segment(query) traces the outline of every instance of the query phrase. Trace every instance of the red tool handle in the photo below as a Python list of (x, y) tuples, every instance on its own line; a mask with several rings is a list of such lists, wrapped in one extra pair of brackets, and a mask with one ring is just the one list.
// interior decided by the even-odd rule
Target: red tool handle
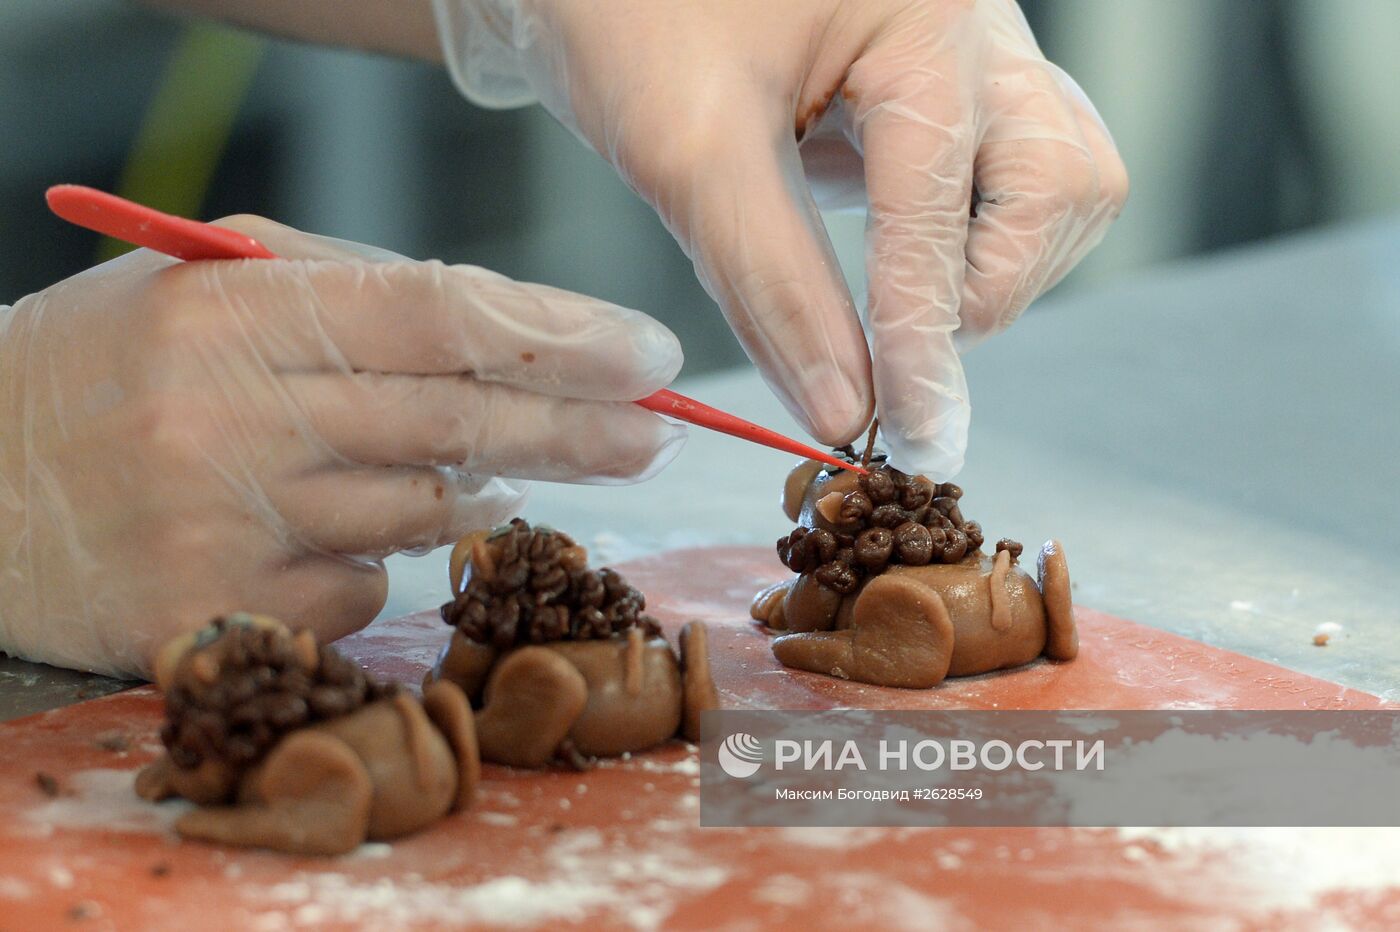
[(649, 410), (761, 445), (853, 471), (863, 476), (868, 471), (840, 458), (667, 389), (663, 389), (635, 403)]
[[(183, 260), (222, 259), (273, 259), (278, 257), (252, 237), (224, 228), (167, 214), (109, 193), (78, 185), (58, 185), (47, 190), (46, 200), (54, 214), (74, 224), (135, 245), (145, 247)], [(666, 389), (635, 402), (649, 410), (745, 440), (863, 474), (867, 471), (835, 456)]]
[(108, 193), (79, 185), (58, 185), (47, 190), (45, 199), (54, 214), (74, 224), (132, 244), (145, 247), (184, 260), (219, 259), (269, 259), (278, 257), (252, 237), (224, 228), (167, 214)]

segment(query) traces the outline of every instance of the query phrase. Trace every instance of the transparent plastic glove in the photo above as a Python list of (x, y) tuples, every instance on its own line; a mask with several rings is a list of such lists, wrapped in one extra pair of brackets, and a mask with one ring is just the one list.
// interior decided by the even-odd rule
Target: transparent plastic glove
[[(699, 276), (773, 389), (819, 441), (850, 442), (868, 425), (874, 400), (895, 463), (946, 480), (961, 468), (970, 414), (967, 388), (957, 350), (1009, 325), (1035, 297), (1056, 283), (1101, 237), (1127, 196), (1127, 175), (1102, 122), (1073, 80), (1044, 59), (1013, 0), (713, 0), (703, 3), (638, 0), (434, 0), (448, 65), (466, 96), (485, 105), (513, 105), (535, 98), (612, 164), (657, 211), (694, 261)], [(817, 203), (868, 208), (868, 343), (817, 212)]]
[(481, 269), (414, 261), (306, 235), (253, 217), (230, 221), (290, 260), (180, 263), (142, 249), (0, 309), (0, 648), (19, 657), (105, 673), (149, 673), (152, 656), (166, 639), (235, 609), (266, 613), (334, 639), (370, 622), (386, 599), (385, 554), (440, 545), (473, 528), (498, 523), (519, 509), (528, 479), (621, 483), (647, 477), (675, 456), (683, 432), (630, 402), (669, 384), (682, 363), (679, 345), (670, 331), (639, 313), (538, 285), (520, 284)]

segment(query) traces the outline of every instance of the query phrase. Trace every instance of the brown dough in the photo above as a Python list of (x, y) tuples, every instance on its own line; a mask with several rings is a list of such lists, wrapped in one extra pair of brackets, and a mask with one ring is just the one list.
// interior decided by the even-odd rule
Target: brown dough
[[(903, 578), (918, 583), (939, 597), (953, 626), (954, 638), (947, 676), (972, 675), (1028, 663), (1045, 650), (1053, 659), (1073, 659), (1061, 645), (1076, 643), (1072, 613), (1068, 607), (1068, 576), (1062, 552), (1051, 550), (1042, 577), (1055, 580), (1050, 586), (1060, 621), (1058, 628), (1047, 619), (1046, 604), (1035, 582), (1004, 553), (997, 556), (1006, 564), (1004, 576), (996, 571), (996, 559), (977, 552), (957, 565), (933, 564), (917, 567), (895, 564), (842, 600), (835, 619), (835, 633), (867, 626), (862, 606), (865, 593), (883, 578)], [(781, 603), (787, 631), (823, 631), (830, 627), (824, 605), (810, 617), (799, 617), (797, 610), (813, 603), (792, 598), (805, 577), (792, 582), (784, 600), (771, 596), (763, 602), (773, 614)], [(1059, 631), (1055, 653), (1049, 653), (1048, 635), (1052, 631)], [(760, 617), (763, 606), (756, 603), (753, 612), (772, 627), (772, 621)], [(810, 660), (792, 665), (811, 670)], [(1001, 610), (994, 611), (994, 591)], [(778, 651), (782, 638), (774, 641), (775, 655)], [(851, 670), (843, 669), (850, 678), (858, 678)], [(897, 685), (884, 679), (876, 685)], [(870, 602), (866, 608), (874, 609), (879, 602)], [(894, 678), (906, 681), (906, 674)]]
[(847, 493), (860, 489), (859, 476), (852, 472), (843, 470), (833, 475), (817, 472), (811, 485), (803, 498), (797, 518), (793, 519), (800, 525), (811, 528), (821, 528), (835, 532), (841, 530), (841, 526), (831, 520), (816, 506), (825, 498), (835, 495), (843, 498)]
[(310, 727), (342, 739), (366, 764), (374, 783), (374, 802), (370, 825), (370, 838), (395, 838), (426, 826), (451, 810), (456, 801), (459, 778), (457, 760), (445, 736), (433, 727), (422, 707), (410, 697), (403, 696), (404, 702), (376, 702), (355, 713)]
[(565, 657), (582, 674), (587, 686), (587, 705), (568, 734), (578, 752), (588, 756), (613, 756), (654, 746), (676, 735), (681, 722), (683, 697), (679, 665), (669, 645), (663, 638), (653, 638), (642, 643), (640, 692), (629, 694), (625, 687), (627, 643), (616, 640), (554, 642), (543, 646)]
[[(1052, 659), (1069, 660), (1077, 656), (1078, 640), (1072, 609), (1067, 562), (1057, 540), (1043, 546), (1038, 563), (1039, 585), (1004, 551), (990, 557), (975, 551), (959, 564), (892, 565), (845, 597), (819, 584), (810, 573), (767, 588), (754, 597), (750, 616), (773, 630), (788, 632), (773, 642), (774, 652), (784, 664), (883, 685), (932, 685), (946, 676), (973, 675), (1029, 663), (1043, 652)], [(827, 475), (815, 461), (804, 461), (790, 473), (784, 489), (784, 513), (804, 527), (840, 531), (838, 498), (860, 487), (858, 477), (847, 471)], [(931, 646), (930, 631), (937, 629), (935, 596), (952, 628), (951, 645)], [(904, 579), (928, 591), (917, 594), (876, 583), (884, 579)], [(905, 629), (912, 641), (907, 652), (894, 642)], [(895, 610), (911, 612), (902, 627)], [(946, 668), (935, 676), (946, 651)]]
[(333, 736), (308, 729), (292, 733), (275, 747), (264, 763), (245, 779), (246, 795), (241, 805), (200, 808), (181, 816), (175, 828), (183, 837), (230, 845), (274, 848), (287, 853), (309, 855), (335, 855), (349, 852), (366, 840), (374, 789), (367, 768), (350, 747)]
[(225, 802), (235, 793), (237, 779), (236, 774), (220, 761), (208, 760), (195, 769), (177, 768), (165, 754), (138, 773), (135, 790), (144, 800), (157, 801), (178, 796), (199, 805), (213, 805)]
[(1010, 566), (1010, 553), (1003, 550), (997, 552), (993, 560), (992, 569), (987, 578), (990, 609), (989, 620), (991, 627), (997, 632), (1006, 632), (1013, 626), (1013, 620), (1007, 598), (1007, 577)]
[[(683, 724), (686, 734), (698, 734), (699, 713), (717, 706), (717, 695), (709, 674), (706, 629), (696, 622), (681, 631), (681, 659), (668, 645), (656, 620), (641, 614), (642, 596), (615, 573), (587, 570), (587, 552), (569, 538), (559, 541), (552, 529), (534, 528), (518, 518), (498, 536), (477, 534), (457, 543), (452, 566), (453, 602), (443, 607), (443, 616), (456, 630), (425, 681), (425, 689), (438, 680), (456, 683), (479, 709), (475, 732), (483, 759), (520, 767), (542, 767), (559, 758), (580, 767), (586, 758), (640, 751), (672, 739)], [(510, 589), (523, 586), (532, 573), (552, 581), (554, 572), (569, 580), (564, 592), (551, 595), (533, 584), (527, 590), (538, 597), (532, 612), (521, 612), (507, 629), (496, 623), (496, 613), (522, 594)], [(792, 489), (798, 499), (820, 464), (796, 470), (804, 476)], [(502, 640), (522, 645), (500, 651), (466, 637), (463, 628), (482, 641)], [(528, 549), (529, 570), (518, 582), (516, 563)], [(606, 605), (589, 595), (601, 584)], [(595, 630), (600, 612), (612, 630)], [(472, 578), (462, 590), (462, 575), (469, 564)]]
[(992, 623), (991, 578), (994, 560), (979, 552), (957, 565), (891, 566), (884, 575), (906, 576), (915, 579), (939, 593), (948, 610), (955, 631), (955, 644), (948, 674), (954, 676), (973, 675), (1029, 663), (1041, 653), (1045, 643), (1045, 620), (1040, 594), (1033, 580), (1018, 566), (1010, 567), (999, 593), (1004, 594), (1011, 624), (1004, 630), (997, 630)]
[(842, 595), (822, 585), (811, 575), (802, 575), (793, 582), (784, 604), (785, 630), (796, 632), (828, 630), (836, 626), (838, 612), (842, 602)]
[(496, 665), (485, 691), (485, 705), (476, 718), (477, 732), (483, 759), (512, 766), (538, 768), (547, 765), (588, 702), (588, 686), (582, 674), (566, 659), (542, 646), (526, 646), (507, 653)]
[(490, 646), (470, 640), (454, 629), (451, 639), (441, 652), (434, 667), (424, 677), (423, 686), (425, 690), (434, 682), (440, 679), (455, 683), (473, 705), (480, 705), (486, 683), (499, 652)]
[(701, 725), (701, 713), (719, 708), (717, 690), (712, 679), (708, 646), (708, 629), (704, 622), (694, 621), (685, 624), (680, 633), (680, 653), (683, 676), (684, 704), (682, 735), (693, 743), (700, 741)]
[(1044, 602), (1047, 624), (1046, 655), (1052, 659), (1061, 660), (1074, 660), (1078, 653), (1077, 627), (1073, 616), (1070, 581), (1063, 546), (1058, 540), (1051, 539), (1043, 544), (1037, 560), (1039, 584)]
[(480, 755), (472, 710), (461, 690), (450, 683), (434, 683), (425, 688), (423, 696), (423, 707), (428, 717), (447, 740), (457, 764), (458, 784), (453, 811), (466, 810), (474, 801), (477, 788), (480, 782)]
[(824, 466), (818, 461), (809, 459), (801, 462), (791, 470), (785, 482), (782, 505), (784, 513), (793, 521), (798, 521), (807, 492)]
[[(599, 640), (568, 640), (521, 647), (504, 653), (491, 669), (484, 692), (484, 703), (475, 720), (482, 759), (519, 767), (542, 767), (551, 762), (565, 737), (582, 756), (614, 756), (655, 746), (675, 736), (681, 724), (686, 695), (677, 658), (663, 638), (646, 639), (639, 629), (630, 629), (628, 637)], [(456, 638), (431, 677), (447, 677), (464, 668), (475, 668), (475, 661), (464, 663), (453, 654), (464, 649), (478, 654), (484, 648), (464, 638)]]
[[(175, 825), (183, 837), (234, 845), (269, 847), (290, 853), (327, 855), (345, 853), (368, 839), (390, 839), (421, 829), (470, 801), (480, 774), (468, 702), (454, 684), (439, 683), (429, 692), (427, 710), (405, 692), (367, 705), (353, 713), (295, 731), (273, 747), (264, 760), (241, 776), (235, 805), (210, 806), (187, 813)], [(200, 791), (209, 780), (206, 767), (189, 772), (173, 766), (165, 755), (138, 774), (137, 792), (151, 800), (177, 794), (198, 802), (209, 795)]]
[(932, 588), (906, 577), (885, 574), (871, 579), (856, 598), (852, 626), (845, 630), (805, 632), (780, 636), (772, 643), (775, 656), (786, 666), (879, 685), (924, 689), (938, 684), (946, 676), (954, 646), (954, 629), (941, 598)]
[(795, 581), (790, 579), (769, 586), (757, 593), (751, 603), (750, 610), (750, 618), (778, 631), (786, 629), (785, 605), (787, 594)]

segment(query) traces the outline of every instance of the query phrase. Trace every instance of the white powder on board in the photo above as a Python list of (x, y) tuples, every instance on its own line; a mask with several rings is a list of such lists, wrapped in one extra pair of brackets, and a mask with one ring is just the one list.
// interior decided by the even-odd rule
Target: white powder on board
[(1400, 828), (1377, 827), (1343, 828), (1237, 827), (1131, 827), (1116, 829), (1120, 837), (1149, 852), (1154, 846), (1191, 866), (1193, 862), (1202, 866), (1229, 861), (1231, 895), (1237, 897), (1242, 887), (1251, 892), (1250, 906), (1262, 912), (1272, 909), (1299, 909), (1313, 906), (1320, 895), (1333, 891), (1374, 891), (1400, 887)]
[(874, 827), (789, 827), (778, 829), (784, 841), (809, 847), (847, 850), (869, 846), (890, 836), (891, 832), (890, 828)]
[(702, 892), (719, 886), (730, 877), (730, 870), (668, 840), (651, 848), (639, 848), (625, 842), (611, 842), (597, 829), (582, 829), (561, 833), (544, 853), (543, 881), (505, 875), (470, 887), (412, 879), (361, 880), (337, 872), (303, 873), (288, 881), (245, 893), (263, 906), (278, 906), (297, 924), (312, 925), (335, 921), (398, 924), (471, 921), (491, 925), (532, 925), (549, 922), (577, 922), (604, 914), (614, 923), (642, 930), (656, 928), (668, 918), (676, 892)]
[(30, 884), (17, 877), (3, 876), (0, 880), (0, 898), (7, 899), (26, 899), (33, 895), (33, 889)]
[(884, 930), (921, 930), (935, 929), (961, 932), (977, 928), (973, 923), (960, 915), (955, 905), (877, 872), (858, 872), (846, 871), (830, 875), (822, 881), (833, 889), (842, 907), (842, 923), (857, 928), (872, 928)]
[[(1263, 911), (1311, 907), (1320, 895), (1329, 891), (1400, 889), (1400, 828), (1145, 827), (1116, 829), (1121, 838), (1136, 844), (1125, 849), (1125, 858), (1144, 863), (1152, 858), (1154, 848), (1172, 856), (1182, 867), (1169, 873), (1179, 878), (1186, 872), (1213, 880), (1196, 884), (1197, 892)], [(1308, 777), (1308, 767), (1315, 767), (1315, 753), (1333, 743), (1352, 760), (1375, 759), (1370, 766), (1383, 773), (1392, 756), (1388, 749), (1374, 748), (1358, 751), (1336, 736), (1323, 733), (1304, 741), (1288, 735), (1256, 735), (1249, 738), (1175, 734), (1129, 747), (1115, 754), (1114, 767), (1124, 794), (1120, 809), (1132, 806), (1155, 817), (1154, 821), (1187, 821), (1172, 803), (1192, 778), (1194, 763), (1239, 744), (1234, 756), (1264, 762), (1278, 771)], [(1213, 785), (1200, 788), (1186, 811), (1198, 812), (1201, 793), (1218, 814), (1250, 811), (1255, 789), (1232, 787), (1234, 796)], [(1318, 797), (1310, 802), (1322, 813), (1334, 812), (1337, 819), (1348, 818), (1350, 799), (1330, 791), (1324, 775), (1310, 780)], [(1104, 787), (1095, 787), (1095, 798), (1083, 801), (1090, 807), (1104, 801)], [(1226, 873), (1216, 869), (1228, 862)], [(1069, 797), (1071, 807), (1081, 801)]]
[(24, 816), (43, 835), (55, 828), (98, 829), (115, 832), (164, 834), (171, 833), (174, 820), (193, 807), (183, 800), (172, 800), (156, 805), (139, 798), (134, 789), (135, 772), (128, 770), (98, 768), (76, 772), (63, 779), (63, 794), (31, 808)]
[(391, 845), (381, 842), (364, 842), (346, 857), (356, 859), (369, 859), (376, 860), (390, 857), (393, 850)]
[[(695, 745), (690, 745), (692, 752), (681, 758), (669, 761), (653, 759), (649, 757), (640, 757), (627, 761), (615, 759), (605, 759), (597, 761), (594, 765), (595, 769), (611, 769), (624, 768), (631, 771), (641, 771), (651, 773), (663, 773), (699, 776), (701, 770), (698, 756), (694, 751)], [(579, 787), (587, 787), (584, 783)]]

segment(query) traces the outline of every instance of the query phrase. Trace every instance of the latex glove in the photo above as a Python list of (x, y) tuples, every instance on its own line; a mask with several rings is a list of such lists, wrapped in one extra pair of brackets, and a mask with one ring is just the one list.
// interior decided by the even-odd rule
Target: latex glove
[[(817, 439), (834, 445), (851, 441), (868, 425), (874, 400), (894, 463), (945, 480), (960, 470), (971, 412), (958, 349), (1006, 327), (1097, 243), (1127, 197), (1127, 176), (1106, 128), (1074, 81), (1042, 57), (1018, 7), (1010, 0), (719, 0), (658, 3), (647, 0), (434, 0), (448, 64), (463, 93), (480, 104), (502, 106), (538, 100), (612, 164), (656, 210), (694, 261), (699, 276), (770, 385)], [(828, 205), (868, 205), (868, 346), (818, 213), (812, 191)]]
[(620, 483), (644, 478), (672, 459), (683, 430), (629, 402), (667, 385), (682, 365), (679, 345), (670, 331), (639, 313), (547, 287), (514, 282), (482, 269), (411, 261), (302, 234), (266, 221), (241, 218), (227, 224), (256, 236), (280, 255), (305, 259), (180, 263), (142, 249), (0, 309), (0, 649), (23, 658), (112, 674), (148, 673), (153, 655), (167, 638), (235, 609), (266, 613), (334, 639), (372, 621), (387, 596), (384, 554), (445, 544), (472, 528), (497, 524), (520, 508), (527, 479)]

